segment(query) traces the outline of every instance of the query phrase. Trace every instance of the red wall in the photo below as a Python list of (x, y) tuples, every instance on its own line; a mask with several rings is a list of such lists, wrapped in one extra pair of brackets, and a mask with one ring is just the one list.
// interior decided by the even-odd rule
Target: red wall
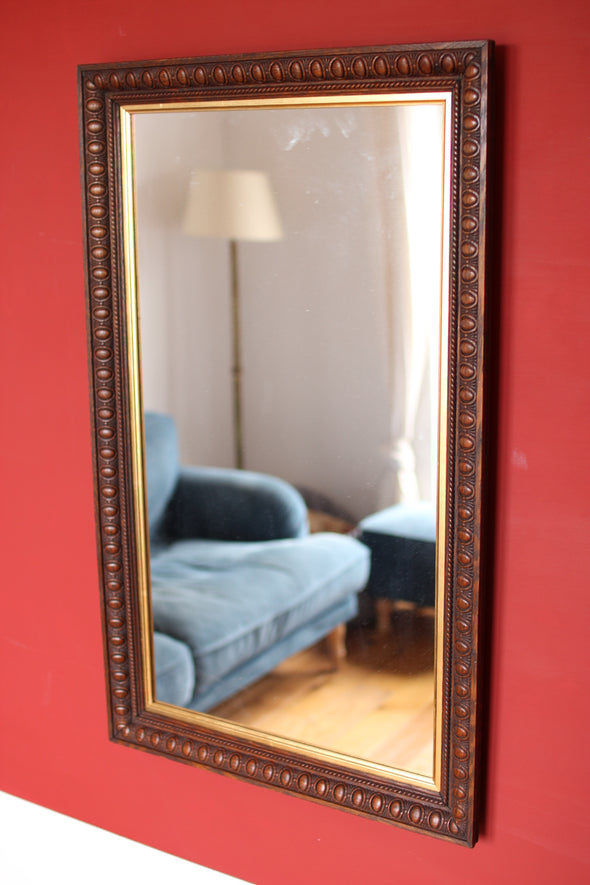
[[(2, 674), (0, 788), (154, 846), (258, 883), (401, 881), (408, 883), (451, 883), (457, 863), (463, 882), (581, 883), (589, 873), (586, 798), (588, 753), (579, 710), (587, 683), (589, 500), (588, 486), (590, 305), (587, 195), (582, 194), (588, 178), (588, 42), (590, 18), (588, 0), (454, 0), (417, 0), (402, 6), (390, 0), (273, 0), (228, 0), (222, 3), (80, 0), (4, 0), (1, 26), (3, 94), (1, 274), (2, 445)], [(496, 146), (504, 160), (497, 186), (498, 289), (492, 293), (499, 322), (497, 356), (498, 440), (497, 512), (487, 814), (481, 842), (471, 851), (108, 743), (94, 537), (87, 384), (77, 135), (76, 64), (124, 59), (490, 37), (499, 45), (500, 110)]]

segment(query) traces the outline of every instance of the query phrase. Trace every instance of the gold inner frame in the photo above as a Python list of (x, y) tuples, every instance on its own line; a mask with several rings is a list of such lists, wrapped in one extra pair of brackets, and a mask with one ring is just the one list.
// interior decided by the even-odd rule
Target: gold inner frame
[[(450, 202), (451, 194), (451, 129), (453, 97), (451, 92), (415, 93), (403, 93), (351, 96), (269, 98), (262, 100), (239, 100), (142, 104), (126, 104), (120, 107), (120, 133), (123, 237), (128, 338), (127, 354), (132, 448), (132, 471), (142, 651), (142, 668), (146, 697), (146, 711), (158, 714), (279, 749), (380, 776), (392, 777), (403, 783), (437, 791), (441, 787), (442, 695), (443, 674), (445, 578), (446, 503), (448, 486), (447, 463), (449, 292)], [(136, 214), (134, 156), (134, 115), (150, 113), (206, 112), (210, 110), (278, 107), (301, 108), (336, 106), (341, 107), (417, 104), (442, 104), (444, 108), (443, 200), (441, 250), (442, 268), (440, 297), (437, 522), (436, 549), (436, 575), (434, 725), (434, 752), (432, 777), (263, 732), (212, 715), (174, 706), (155, 699), (155, 686), (148, 533), (145, 483), (139, 311), (136, 254)]]

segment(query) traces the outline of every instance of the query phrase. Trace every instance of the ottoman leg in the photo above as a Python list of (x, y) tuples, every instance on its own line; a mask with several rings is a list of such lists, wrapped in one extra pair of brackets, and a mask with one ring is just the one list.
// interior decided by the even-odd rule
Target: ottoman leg
[(391, 625), (391, 616), (393, 609), (393, 601), (383, 597), (379, 597), (375, 599), (376, 623), (376, 628), (378, 633), (384, 633), (389, 632)]
[(342, 623), (333, 629), (326, 637), (328, 651), (334, 665), (334, 669), (338, 669), (343, 660), (346, 658), (346, 624)]

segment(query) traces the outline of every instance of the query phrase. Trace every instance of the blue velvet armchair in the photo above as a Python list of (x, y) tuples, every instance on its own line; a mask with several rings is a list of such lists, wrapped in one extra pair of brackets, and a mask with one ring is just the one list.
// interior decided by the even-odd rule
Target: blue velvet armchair
[(357, 595), (367, 583), (370, 565), (368, 548), (353, 538), (329, 533), (309, 535), (305, 504), (296, 489), (278, 478), (241, 470), (179, 466), (176, 429), (170, 417), (152, 412), (145, 414), (145, 436), (156, 685), (156, 698), (204, 712), (270, 671), (284, 659), (314, 643), (357, 614)]

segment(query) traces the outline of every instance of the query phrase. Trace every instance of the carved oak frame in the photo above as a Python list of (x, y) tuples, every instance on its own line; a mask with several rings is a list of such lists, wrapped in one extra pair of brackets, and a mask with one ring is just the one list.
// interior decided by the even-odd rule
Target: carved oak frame
[[(294, 794), (472, 846), (477, 839), (478, 691), (481, 650), (479, 639), (483, 384), (488, 76), (492, 44), (478, 42), (248, 55), (81, 66), (78, 72), (84, 209), (89, 361), (92, 402), (97, 534), (101, 580), (104, 645), (111, 739)], [(410, 91), (452, 92), (451, 198), (447, 426), (447, 484), (444, 562), (444, 587), (439, 790), (432, 790), (408, 779), (327, 760), (270, 743), (240, 729), (219, 729), (215, 719), (149, 701), (149, 648), (143, 640), (137, 523), (142, 521), (134, 499), (133, 405), (130, 392), (122, 200), (120, 108), (129, 105), (267, 97), (378, 94)]]

